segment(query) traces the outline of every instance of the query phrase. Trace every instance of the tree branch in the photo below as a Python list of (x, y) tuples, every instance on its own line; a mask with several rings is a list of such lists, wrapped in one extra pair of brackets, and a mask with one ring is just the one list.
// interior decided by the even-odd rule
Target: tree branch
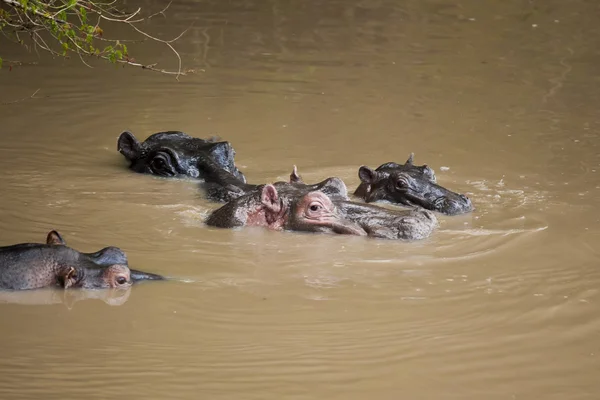
[[(191, 25), (175, 38), (168, 40), (158, 38), (148, 33), (135, 24), (149, 20), (157, 15), (164, 15), (173, 2), (168, 3), (163, 9), (147, 17), (139, 17), (143, 9), (139, 8), (128, 14), (114, 6), (117, 0), (106, 2), (91, 0), (30, 0), (26, 2), (15, 0), (0, 0), (0, 4), (9, 6), (9, 11), (0, 10), (0, 32), (16, 37), (16, 43), (27, 46), (19, 37), (18, 32), (28, 32), (35, 49), (40, 48), (55, 56), (67, 57), (68, 52), (76, 53), (84, 65), (91, 67), (83, 57), (96, 57), (115, 63), (119, 63), (167, 74), (175, 75), (177, 80), (191, 70), (184, 71), (181, 56), (172, 44), (178, 40), (190, 29)], [(137, 62), (129, 54), (124, 42), (137, 42), (141, 40), (129, 40), (107, 39), (103, 37), (104, 31), (101, 26), (102, 21), (113, 23), (124, 24), (143, 37), (142, 42), (147, 39), (165, 45), (175, 56), (178, 62), (177, 72), (156, 68), (157, 63), (146, 64)], [(41, 31), (51, 35), (53, 40), (62, 47), (62, 54), (47, 43), (41, 35)], [(97, 42), (110, 42), (104, 49), (96, 46)], [(2, 25), (14, 28), (12, 32), (3, 30)], [(95, 25), (88, 22), (93, 18), (97, 19)]]

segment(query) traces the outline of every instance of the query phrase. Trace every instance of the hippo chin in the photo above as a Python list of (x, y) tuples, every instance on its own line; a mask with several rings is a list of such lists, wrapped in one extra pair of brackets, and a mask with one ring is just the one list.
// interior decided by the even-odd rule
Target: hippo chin
[(336, 196), (330, 196), (319, 190), (311, 191), (292, 189), (290, 185), (284, 186), (280, 192), (275, 184), (260, 185), (256, 190), (232, 200), (210, 214), (206, 221), (207, 226), (227, 228), (245, 226), (260, 226), (275, 230), (283, 230), (345, 234), (391, 239), (417, 240), (429, 237), (437, 225), (437, 220), (434, 214), (427, 210), (419, 209), (399, 211), (350, 201)]
[(106, 288), (129, 288), (133, 282), (144, 280), (163, 280), (162, 276), (129, 269), (125, 252), (115, 247), (107, 247), (95, 253), (83, 253), (68, 247), (60, 234), (54, 230), (47, 234), (46, 244), (34, 243), (26, 243), (0, 247), (0, 289), (20, 290), (33, 289), (51, 286), (58, 286), (65, 289), (72, 288), (85, 288), (89, 289)]
[(405, 164), (387, 163), (373, 170), (365, 166), (361, 166), (358, 173), (361, 183), (353, 194), (368, 203), (382, 201), (413, 207), (418, 206), (447, 215), (456, 215), (471, 212), (474, 208), (469, 198), (464, 195), (453, 192), (437, 184), (433, 170), (426, 165), (416, 167), (413, 163), (413, 153)]
[(143, 142), (139, 142), (131, 132), (125, 130), (118, 139), (118, 150), (130, 163), (130, 169), (139, 173), (145, 173), (165, 177), (185, 177), (203, 179), (205, 174), (211, 172), (211, 168), (227, 171), (244, 183), (247, 179), (236, 166), (234, 161), (235, 151), (229, 142), (220, 141), (216, 138), (204, 139), (192, 137), (182, 132), (176, 131), (159, 132), (150, 136)]

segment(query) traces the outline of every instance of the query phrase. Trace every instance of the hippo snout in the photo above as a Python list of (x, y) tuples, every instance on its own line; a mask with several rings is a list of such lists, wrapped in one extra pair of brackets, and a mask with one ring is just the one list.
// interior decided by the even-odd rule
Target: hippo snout
[(446, 198), (443, 203), (442, 212), (448, 215), (454, 215), (461, 214), (469, 212), (473, 210), (473, 206), (470, 199), (466, 195), (460, 194), (458, 196)]

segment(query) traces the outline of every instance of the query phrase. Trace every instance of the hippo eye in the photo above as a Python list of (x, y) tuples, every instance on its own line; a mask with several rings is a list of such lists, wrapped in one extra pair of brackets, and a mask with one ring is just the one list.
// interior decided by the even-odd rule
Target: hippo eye
[(160, 170), (165, 169), (166, 165), (166, 164), (163, 158), (156, 158), (152, 161), (152, 165), (155, 169)]
[(161, 175), (172, 176), (173, 172), (171, 167), (169, 155), (163, 153), (159, 153), (152, 159), (151, 164), (151, 168), (154, 173)]
[(396, 187), (401, 189), (404, 188), (408, 187), (408, 183), (404, 180), (402, 179), (400, 179), (396, 181)]
[(320, 210), (321, 206), (317, 204), (313, 204), (309, 207), (311, 211), (316, 212)]
[(117, 276), (116, 282), (120, 285), (125, 285), (127, 283), (127, 279), (125, 277), (121, 276), (119, 276), (118, 278)]

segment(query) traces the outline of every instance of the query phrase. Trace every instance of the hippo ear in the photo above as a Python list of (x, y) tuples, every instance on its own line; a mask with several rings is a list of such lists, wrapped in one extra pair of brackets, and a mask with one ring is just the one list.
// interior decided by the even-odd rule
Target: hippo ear
[(141, 144), (130, 131), (124, 131), (120, 136), (118, 140), (118, 151), (126, 157), (130, 161), (136, 160), (139, 156), (141, 152)]
[(281, 210), (281, 206), (276, 188), (272, 184), (267, 184), (262, 188), (261, 195), (261, 203), (269, 210), (273, 212), (278, 212)]
[(77, 272), (74, 267), (70, 267), (62, 277), (62, 284), (64, 289), (67, 289), (73, 286), (77, 281)]
[(46, 244), (51, 245), (66, 245), (66, 242), (58, 232), (54, 230), (53, 230), (48, 233), (46, 241)]
[(290, 183), (303, 183), (302, 177), (298, 174), (297, 166), (295, 165), (294, 164), (292, 173), (290, 175)]
[(228, 160), (234, 153), (230, 143), (226, 141), (220, 142), (214, 142), (213, 146), (211, 147), (209, 151), (212, 156), (219, 160)]
[(410, 153), (409, 157), (406, 162), (405, 165), (413, 165), (414, 157), (414, 153)]
[(361, 182), (369, 184), (374, 183), (377, 179), (378, 174), (377, 171), (375, 171), (366, 166), (361, 166), (359, 169), (358, 175), (361, 181)]

